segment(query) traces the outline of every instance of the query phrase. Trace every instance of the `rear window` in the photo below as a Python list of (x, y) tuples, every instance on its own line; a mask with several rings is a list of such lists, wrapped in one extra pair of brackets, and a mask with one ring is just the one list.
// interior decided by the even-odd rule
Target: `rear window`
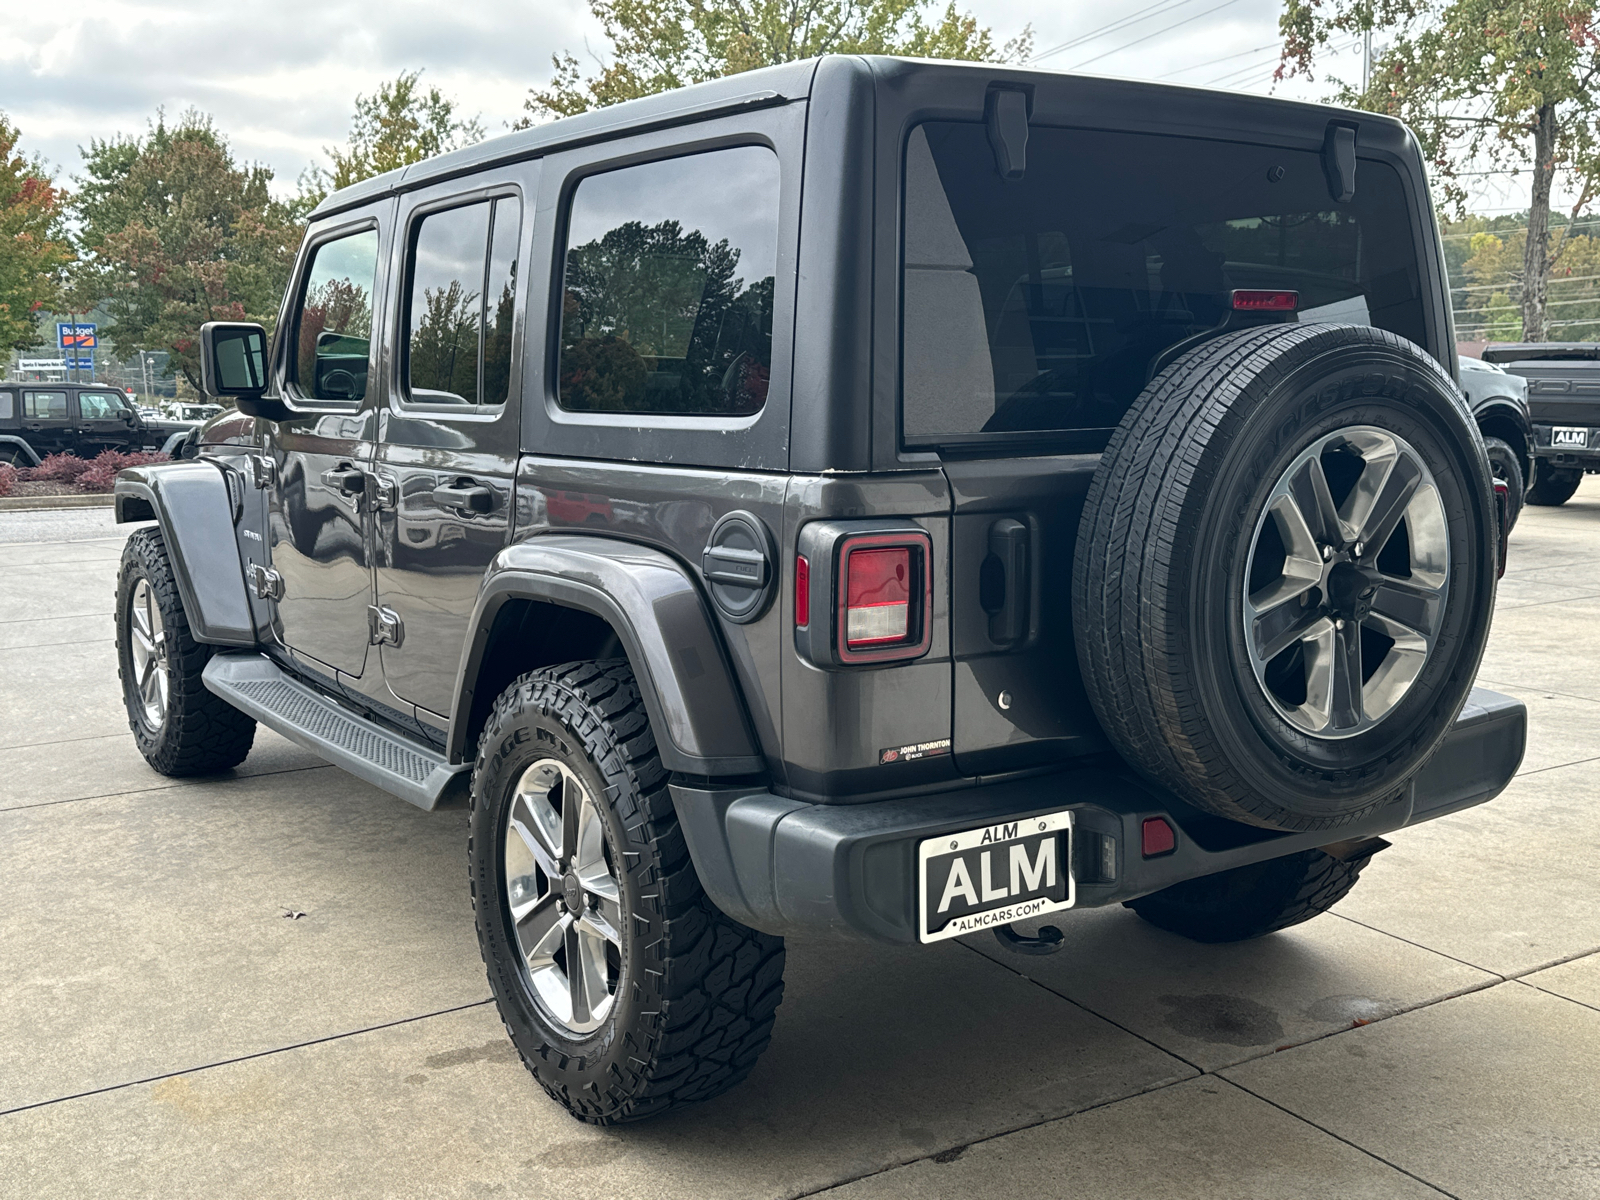
[(11, 420), (15, 418), (15, 408), (14, 393), (0, 390), (0, 420)]
[(908, 443), (983, 441), (983, 435), (1058, 430), (1111, 430), (1149, 379), (1156, 355), (1176, 342), (1215, 327), (1227, 314), (1232, 289), (1298, 289), (1301, 320), (1333, 320), (1380, 326), (1425, 345), (1426, 329), (1410, 217), (1399, 177), (1388, 165), (1360, 160), (1355, 200), (1341, 205), (1331, 200), (1320, 154), (1190, 138), (1034, 127), (1029, 131), (1026, 178), (1012, 183), (1001, 179), (982, 123), (931, 122), (915, 128), (907, 144), (903, 323), (903, 429)]

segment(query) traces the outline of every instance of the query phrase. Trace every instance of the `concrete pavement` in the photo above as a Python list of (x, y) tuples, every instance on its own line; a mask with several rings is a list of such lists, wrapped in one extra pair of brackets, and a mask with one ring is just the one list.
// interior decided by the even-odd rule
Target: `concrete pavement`
[(424, 814), (333, 769), (265, 730), (245, 766), (225, 777), (177, 782), (153, 774), (134, 751), (117, 691), (110, 610), (122, 535), (105, 512), (0, 514), (0, 1126), (0, 1197), (275, 1196), (792, 1197), (832, 1191), (843, 1197), (1600, 1197), (1600, 813), (1600, 480), (1590, 479), (1567, 507), (1524, 511), (1481, 680), (1528, 702), (1532, 725), (1524, 772), (1499, 801), (1395, 836), (1337, 912), (1253, 944), (1205, 948), (1152, 929), (1124, 910), (1078, 913), (1065, 921), (1069, 951), (1042, 961), (1005, 956), (991, 939), (906, 951), (794, 941), (773, 1045), (748, 1082), (723, 1098), (644, 1126), (602, 1131), (575, 1123), (547, 1099), (515, 1059), (488, 999), (467, 897), (462, 809)]

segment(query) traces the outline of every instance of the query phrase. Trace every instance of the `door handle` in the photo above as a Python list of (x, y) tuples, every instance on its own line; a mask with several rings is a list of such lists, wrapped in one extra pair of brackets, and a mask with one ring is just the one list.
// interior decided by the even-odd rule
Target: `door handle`
[(493, 509), (494, 493), (490, 487), (475, 484), (471, 479), (462, 479), (451, 485), (435, 487), (432, 492), (432, 499), (436, 505), (464, 512), (487, 514)]
[(1031, 582), (1029, 576), (1029, 528), (1021, 522), (1010, 518), (1002, 518), (991, 525), (988, 532), (988, 554), (980, 571), (980, 604), (989, 615), (989, 638), (998, 645), (1011, 645), (1023, 640), (1028, 634)]
[(323, 485), (336, 490), (347, 496), (364, 492), (366, 475), (352, 464), (344, 463), (322, 473), (320, 478)]

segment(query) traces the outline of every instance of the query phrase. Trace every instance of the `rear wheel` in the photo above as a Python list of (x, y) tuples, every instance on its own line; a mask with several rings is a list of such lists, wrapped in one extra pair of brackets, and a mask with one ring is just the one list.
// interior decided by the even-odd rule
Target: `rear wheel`
[(1583, 479), (1583, 472), (1579, 469), (1549, 467), (1547, 460), (1535, 459), (1533, 481), (1526, 494), (1527, 503), (1539, 506), (1558, 506), (1563, 504), (1575, 494)]
[(1250, 939), (1296, 925), (1330, 909), (1347, 895), (1374, 854), (1388, 846), (1384, 840), (1375, 838), (1324, 849), (1315, 849), (1190, 880), (1124, 904), (1149, 923), (1201, 943), (1223, 943)]
[(485, 729), (473, 778), (469, 860), (479, 942), (500, 1014), (525, 1064), (548, 1093), (581, 1121), (606, 1125), (649, 1117), (684, 1103), (711, 1098), (743, 1080), (767, 1045), (783, 990), (784, 941), (735, 923), (709, 903), (689, 858), (637, 686), (625, 661), (571, 663), (526, 674), (500, 696)]
[(1144, 389), (1110, 441), (1085, 502), (1074, 565), (1073, 622), (1086, 686), (1106, 733), (1130, 764), (1199, 808), (1226, 818), (1286, 830), (1335, 830), (1396, 799), (1448, 733), (1471, 688), (1486, 638), (1494, 594), (1497, 528), (1491, 481), (1478, 432), (1452, 382), (1425, 351), (1369, 326), (1273, 325), (1222, 336), (1178, 359)]
[(1506, 483), (1509, 502), (1508, 511), (1508, 531), (1514, 528), (1525, 500), (1526, 486), (1520, 461), (1514, 449), (1503, 440), (1495, 437), (1485, 437), (1484, 443), (1493, 479)]

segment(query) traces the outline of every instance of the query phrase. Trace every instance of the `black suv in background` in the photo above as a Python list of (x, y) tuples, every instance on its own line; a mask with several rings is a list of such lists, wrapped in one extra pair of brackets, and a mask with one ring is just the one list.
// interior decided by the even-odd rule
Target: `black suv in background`
[(1482, 351), (1483, 360), (1527, 380), (1529, 407), (1534, 436), (1532, 450), (1534, 464), (1526, 501), (1538, 505), (1562, 505), (1575, 493), (1585, 473), (1600, 473), (1600, 344), (1547, 342), (1491, 344)]
[(213, 323), (200, 331), (207, 391), (239, 406), (201, 431), (198, 459), (124, 472), (115, 485), (119, 521), (158, 521), (128, 538), (116, 596), (119, 668), (135, 743), (167, 775), (223, 770), (245, 759), (258, 721), (425, 810), (464, 792), (471, 807), (467, 852), (480, 946), (508, 1034), (545, 1090), (582, 1120), (612, 1124), (713, 1095), (745, 1077), (771, 1037), (789, 933), (916, 946), (983, 932), (1026, 954), (1060, 950), (1062, 934), (1036, 919), (1125, 902), (1147, 921), (1203, 942), (1256, 937), (1317, 915), (1347, 893), (1388, 832), (1490, 800), (1510, 781), (1524, 749), (1522, 704), (1472, 687), (1496, 595), (1498, 522), (1485, 446), (1457, 383), (1444, 268), (1417, 141), (1384, 117), (1253, 97), (977, 65), (836, 56), (749, 73), (543, 125), (359, 183), (314, 212), (276, 328)]
[(19, 466), (34, 466), (51, 454), (66, 453), (90, 459), (107, 450), (124, 452), (172, 450), (174, 444), (194, 427), (188, 423), (152, 421), (140, 415), (125, 393), (111, 386), (70, 383), (0, 382), (0, 461)]

